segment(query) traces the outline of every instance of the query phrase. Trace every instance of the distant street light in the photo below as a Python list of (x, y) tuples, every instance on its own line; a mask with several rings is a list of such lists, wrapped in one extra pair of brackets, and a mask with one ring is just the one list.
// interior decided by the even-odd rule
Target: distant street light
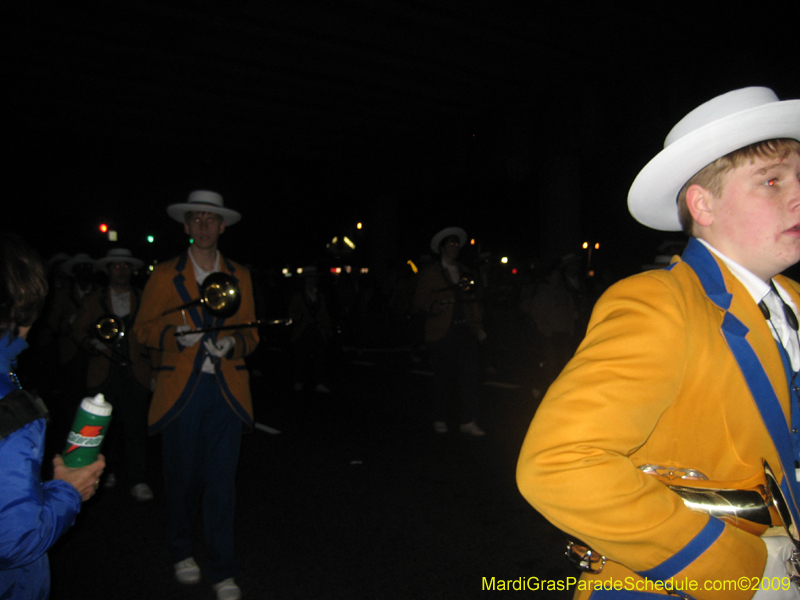
[(586, 251), (588, 248), (587, 267), (587, 271), (590, 276), (594, 275), (591, 265), (592, 257), (592, 250), (599, 250), (600, 246), (599, 242), (596, 242), (593, 246), (587, 241), (583, 243), (582, 248)]

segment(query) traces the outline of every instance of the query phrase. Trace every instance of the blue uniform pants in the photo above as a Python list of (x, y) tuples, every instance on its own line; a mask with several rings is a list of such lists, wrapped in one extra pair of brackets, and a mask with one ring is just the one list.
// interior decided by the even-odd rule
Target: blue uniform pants
[(162, 430), (163, 458), (168, 517), (168, 533), (172, 562), (178, 562), (194, 555), (193, 547), (195, 527), (201, 508), (209, 560), (206, 574), (212, 584), (237, 575), (234, 550), (235, 477), (241, 445), (242, 423), (227, 404), (214, 374), (203, 374), (191, 399), (184, 410)]
[(433, 371), (433, 398), (432, 417), (434, 421), (447, 421), (448, 403), (453, 386), (457, 387), (459, 395), (459, 416), (461, 424), (468, 423), (475, 419), (478, 403), (478, 371), (479, 365), (478, 342), (475, 336), (465, 324), (453, 325), (443, 339), (428, 343), (428, 352)]

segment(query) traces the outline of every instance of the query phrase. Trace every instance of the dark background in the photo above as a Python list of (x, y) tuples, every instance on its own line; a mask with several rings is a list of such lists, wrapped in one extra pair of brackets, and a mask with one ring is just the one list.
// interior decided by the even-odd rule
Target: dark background
[[(186, 246), (180, 227), (163, 210), (198, 187), (218, 190), (245, 218), (227, 233), (222, 249), (240, 261), (266, 266), (300, 265), (330, 257), (324, 247), (336, 235), (353, 234), (356, 221), (365, 223), (350, 262), (405, 261), (426, 251), (431, 234), (446, 225), (463, 225), (483, 251), (520, 261), (577, 250), (584, 239), (602, 242), (598, 260), (636, 265), (651, 260), (659, 243), (677, 235), (649, 231), (628, 216), (625, 199), (634, 174), (657, 152), (671, 126), (694, 106), (720, 93), (749, 85), (767, 85), (784, 98), (800, 97), (796, 66), (796, 3), (735, 9), (718, 3), (639, 3), (623, 8), (612, 3), (345, 1), (298, 0), (290, 2), (83, 2), (72, 6), (38, 3), (3, 8), (2, 145), (4, 228), (20, 231), (48, 256), (58, 251), (104, 254), (109, 244), (96, 230), (103, 221), (119, 232), (119, 243), (146, 259), (170, 257)], [(153, 246), (143, 242), (147, 233), (157, 236)]]
[[(669, 129), (689, 110), (720, 93), (750, 85), (767, 85), (782, 98), (799, 98), (796, 3), (750, 5), (666, 2), (617, 3), (359, 0), (294, 0), (282, 2), (154, 2), (9, 3), (0, 10), (2, 57), (0, 140), (4, 230), (19, 231), (48, 257), (58, 251), (104, 255), (110, 244), (96, 229), (104, 221), (119, 233), (119, 243), (146, 260), (169, 258), (185, 248), (186, 238), (164, 210), (201, 187), (219, 191), (245, 218), (223, 235), (222, 250), (236, 260), (264, 268), (344, 261), (370, 266), (418, 259), (435, 231), (447, 225), (462, 225), (492, 259), (508, 254), (513, 265), (579, 250), (582, 240), (602, 243), (593, 258), (598, 268), (624, 274), (653, 259), (660, 244), (682, 235), (650, 231), (628, 216), (625, 199), (634, 175), (658, 152)], [(481, 577), (563, 579), (574, 574), (563, 558), (564, 538), (518, 495), (513, 475), (518, 450), (537, 403), (531, 392), (546, 385), (514, 323), (491, 331), (501, 352), (496, 384), (481, 387), (483, 439), (433, 435), (426, 415), (429, 381), (408, 353), (342, 357), (332, 396), (294, 395), (286, 356), (261, 343), (261, 377), (254, 377), (255, 418), (283, 432), (247, 436), (239, 475), (238, 536), (243, 592), (249, 598), (485, 598)], [(175, 583), (166, 550), (157, 438), (150, 438), (153, 503), (134, 504), (123, 486), (102, 491), (51, 553), (54, 598), (211, 598), (209, 585), (184, 588)], [(325, 249), (328, 241), (351, 234), (358, 249), (339, 259)], [(570, 593), (529, 592), (538, 598), (565, 598)]]

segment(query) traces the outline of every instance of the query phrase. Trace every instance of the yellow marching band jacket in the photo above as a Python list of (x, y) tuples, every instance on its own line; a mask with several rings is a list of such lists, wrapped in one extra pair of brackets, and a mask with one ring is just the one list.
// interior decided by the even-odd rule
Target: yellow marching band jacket
[[(457, 293), (458, 284), (454, 284), (447, 270), (438, 261), (421, 271), (415, 294), (415, 308), (425, 313), (424, 338), (425, 342), (432, 342), (444, 338), (452, 324), (456, 303), (460, 302), (463, 309), (466, 324), (476, 336), (482, 325), (482, 312), (474, 292), (465, 292)], [(467, 270), (463, 264), (456, 262), (461, 277), (466, 277)]]
[(134, 327), (134, 332), (140, 343), (159, 352), (161, 356), (160, 364), (156, 368), (156, 385), (149, 413), (149, 433), (156, 433), (178, 416), (191, 400), (207, 354), (204, 348), (204, 340), (232, 336), (235, 341), (235, 347), (230, 358), (214, 358), (216, 378), (228, 405), (243, 422), (246, 430), (252, 430), (254, 422), (248, 372), (244, 359), (255, 350), (259, 340), (257, 329), (253, 327), (223, 331), (206, 332), (200, 341), (189, 347), (179, 345), (175, 334), (177, 326), (187, 324), (195, 328), (203, 328), (242, 324), (256, 321), (251, 278), (248, 269), (221, 256), (221, 271), (234, 277), (241, 294), (241, 305), (234, 315), (226, 319), (216, 317), (197, 305), (182, 310), (176, 310), (162, 316), (164, 312), (200, 298), (201, 294), (188, 253), (184, 252), (180, 256), (156, 266), (144, 290), (140, 308)]
[[(690, 508), (666, 484), (670, 479), (647, 473), (639, 467), (660, 467), (660, 472), (692, 470), (708, 478), (701, 481), (676, 480), (670, 483), (722, 489), (758, 489), (765, 484), (763, 460), (772, 467), (796, 523), (799, 513), (792, 438), (790, 390), (783, 350), (775, 342), (765, 318), (744, 286), (699, 241), (692, 239), (682, 257), (666, 269), (644, 272), (613, 285), (597, 303), (582, 345), (543, 399), (530, 426), (519, 457), (517, 479), (520, 492), (549, 521), (607, 559), (601, 573), (583, 573), (575, 598), (648, 598), (667, 593), (652, 583), (683, 587), (683, 598), (733, 600), (751, 598), (758, 587), (730, 583), (741, 578), (760, 581), (768, 555), (760, 536), (769, 526), (744, 527), (734, 518), (724, 520)], [(777, 276), (779, 284), (799, 307), (798, 283)], [(772, 526), (782, 526), (776, 510), (771, 510)]]

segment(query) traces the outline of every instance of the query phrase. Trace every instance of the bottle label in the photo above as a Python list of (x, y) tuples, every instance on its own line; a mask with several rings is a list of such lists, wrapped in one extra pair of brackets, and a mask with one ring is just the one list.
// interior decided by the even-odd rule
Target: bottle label
[(70, 447), (66, 451), (66, 455), (80, 447), (91, 448), (95, 448), (101, 446), (104, 436), (101, 432), (104, 426), (89, 426), (87, 425), (81, 428), (80, 432), (70, 431), (67, 437), (67, 443)]

